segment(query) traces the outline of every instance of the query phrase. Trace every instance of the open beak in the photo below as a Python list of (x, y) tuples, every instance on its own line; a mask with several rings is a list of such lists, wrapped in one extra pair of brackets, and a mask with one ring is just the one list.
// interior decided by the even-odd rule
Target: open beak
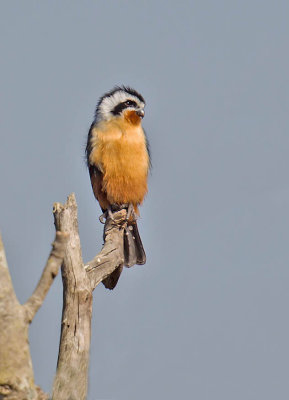
[(141, 117), (142, 119), (144, 117), (145, 113), (143, 109), (140, 109), (136, 111), (137, 115)]

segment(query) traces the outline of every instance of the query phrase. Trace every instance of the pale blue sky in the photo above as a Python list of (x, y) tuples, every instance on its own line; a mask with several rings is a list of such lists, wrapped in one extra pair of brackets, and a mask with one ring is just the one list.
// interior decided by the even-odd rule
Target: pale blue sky
[[(141, 210), (140, 230), (147, 254), (147, 265), (125, 270), (116, 289), (112, 293), (99, 286), (94, 293), (89, 399), (140, 400), (154, 399), (241, 400), (267, 400), (288, 398), (288, 340), (289, 334), (288, 311), (288, 262), (289, 142), (288, 131), (289, 79), (288, 26), (289, 5), (287, 1), (102, 1), (27, 1), (0, 2), (1, 64), (0, 68), (1, 116), (0, 177), (1, 183), (0, 226), (17, 295), (22, 302), (31, 294), (44, 266), (54, 234), (52, 211), (53, 201), (64, 201), (70, 192), (76, 192), (79, 209), (79, 222), (84, 260), (91, 259), (100, 248), (102, 241), (102, 226), (98, 221), (100, 210), (93, 197), (84, 161), (85, 140), (99, 96), (117, 84), (130, 84), (143, 94), (147, 103), (144, 125), (151, 144), (153, 163), (149, 194)], [(62, 283), (59, 275), (31, 327), (30, 339), (36, 382), (47, 391), (51, 389), (57, 358), (62, 302)]]

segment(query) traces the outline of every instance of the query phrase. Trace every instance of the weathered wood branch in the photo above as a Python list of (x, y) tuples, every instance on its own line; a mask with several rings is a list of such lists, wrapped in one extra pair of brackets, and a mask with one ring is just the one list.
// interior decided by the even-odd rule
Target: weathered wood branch
[(120, 274), (124, 262), (123, 243), (124, 230), (127, 224), (126, 219), (126, 209), (114, 213), (113, 219), (107, 218), (104, 228), (104, 245), (100, 253), (95, 256), (93, 260), (84, 265), (82, 258), (80, 241), (78, 232), (77, 209), (75, 197), (72, 193), (64, 205), (56, 203), (54, 207), (54, 215), (56, 230), (55, 240), (49, 257), (40, 279), (33, 293), (23, 306), (19, 303), (15, 294), (8, 267), (3, 244), (0, 236), (0, 388), (0, 399), (15, 400), (45, 400), (48, 396), (40, 388), (35, 385), (28, 338), (29, 325), (42, 303), (61, 265), (63, 284), (63, 307), (61, 331), (57, 370), (53, 390), (53, 400), (86, 400), (91, 328), (92, 300), (92, 292), (99, 283), (111, 279), (111, 274), (115, 271)]
[(83, 265), (78, 229), (77, 214), (77, 207), (74, 195), (70, 195), (65, 206), (57, 202), (54, 206), (54, 211), (55, 225), (57, 230), (69, 232), (70, 236), (66, 250), (62, 266), (63, 294), (63, 308), (61, 330), (61, 335), (57, 371), (54, 383), (53, 394), (53, 400), (66, 399), (76, 400), (86, 399), (90, 340), (92, 301), (92, 295), (91, 286)]
[(53, 394), (53, 400), (65, 399), (76, 400), (86, 400), (91, 330), (92, 298), (92, 293), (97, 285), (123, 264), (123, 233), (126, 215), (125, 209), (114, 214), (114, 221), (108, 219), (105, 224), (104, 233), (105, 243), (101, 252), (85, 266), (82, 259), (77, 218), (77, 206), (74, 194), (69, 196), (66, 204), (56, 203), (54, 207), (55, 228), (60, 231), (65, 231), (69, 233), (69, 241), (67, 245), (62, 267), (62, 275), (64, 291), (63, 298), (63, 307), (60, 344), (57, 371), (54, 383)]
[(11, 278), (8, 267), (4, 246), (1, 235), (0, 236), (0, 273), (1, 277), (0, 282), (0, 311), (5, 312), (5, 309), (9, 304), (13, 306), (21, 306), (17, 299), (13, 286)]
[(66, 245), (68, 240), (68, 233), (57, 231), (56, 234), (55, 240), (52, 244), (52, 250), (46, 264), (41, 277), (35, 290), (31, 296), (23, 306), (26, 313), (28, 321), (30, 324), (36, 313), (42, 304), (49, 289), (58, 273), (60, 267), (62, 263), (64, 257)]
[(85, 265), (85, 268), (91, 283), (92, 289), (95, 289), (96, 286), (106, 278), (117, 268), (123, 265), (124, 261), (123, 240), (124, 229), (126, 225), (126, 210), (122, 210), (114, 214), (114, 220), (109, 218), (106, 221), (104, 229), (104, 245), (100, 253), (94, 257), (95, 258)]
[(67, 237), (64, 233), (57, 233), (55, 239), (52, 250), (45, 269), (38, 285), (34, 293), (25, 305), (21, 305), (18, 301), (14, 290), (9, 272), (3, 244), (0, 236), (0, 342), (0, 399), (15, 400), (42, 400), (47, 399), (47, 395), (38, 387), (35, 385), (31, 358), (29, 346), (28, 333), (29, 324), (38, 309), (42, 303), (47, 292), (52, 282), (51, 277), (47, 276), (53, 270), (53, 275), (57, 274), (57, 265), (59, 269), (62, 262), (61, 254), (63, 254), (66, 243)]

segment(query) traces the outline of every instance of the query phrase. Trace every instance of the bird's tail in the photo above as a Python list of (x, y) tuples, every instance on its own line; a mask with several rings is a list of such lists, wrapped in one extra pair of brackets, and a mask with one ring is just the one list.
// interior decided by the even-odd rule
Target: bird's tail
[[(130, 267), (136, 264), (141, 265), (145, 264), (146, 260), (146, 256), (139, 233), (136, 221), (133, 221), (125, 228), (124, 233), (124, 264), (126, 267)], [(115, 287), (118, 281), (122, 271), (124, 265), (120, 265), (115, 271), (102, 281), (105, 287), (111, 290)]]
[(102, 282), (106, 288), (112, 290), (116, 285), (118, 281), (120, 276), (123, 269), (123, 265), (121, 265), (113, 271), (109, 276), (102, 281)]
[(142, 243), (139, 233), (136, 221), (132, 221), (134, 222), (129, 223), (124, 232), (124, 266), (130, 267), (136, 264), (141, 265), (145, 264), (146, 260), (146, 255)]

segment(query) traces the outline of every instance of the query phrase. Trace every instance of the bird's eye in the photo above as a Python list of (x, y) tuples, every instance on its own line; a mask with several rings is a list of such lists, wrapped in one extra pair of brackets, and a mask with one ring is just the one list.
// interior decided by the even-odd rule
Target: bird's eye
[(130, 100), (127, 100), (125, 103), (126, 106), (130, 107), (131, 106), (135, 106), (135, 102)]

